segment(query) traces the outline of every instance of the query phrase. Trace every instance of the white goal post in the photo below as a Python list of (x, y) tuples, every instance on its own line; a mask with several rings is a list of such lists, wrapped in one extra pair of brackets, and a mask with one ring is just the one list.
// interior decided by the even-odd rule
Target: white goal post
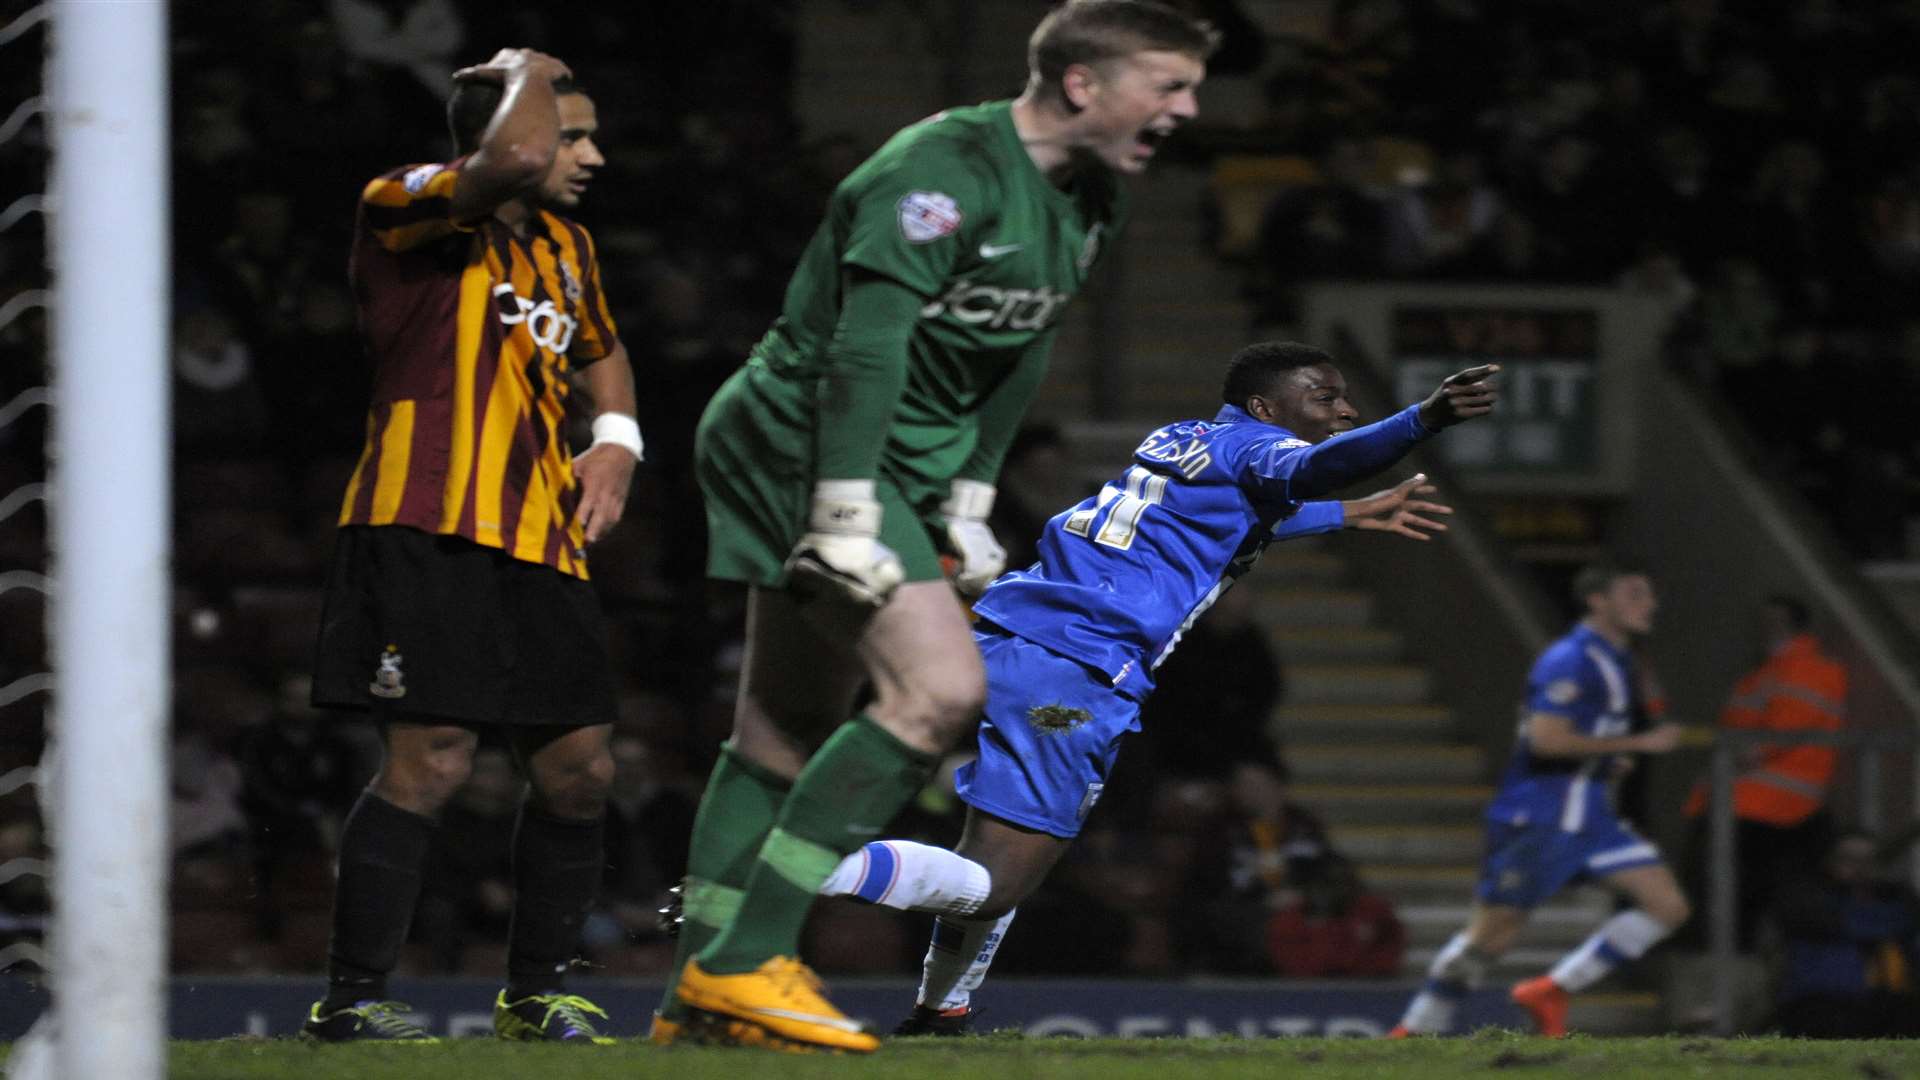
[(53, 766), (50, 770), (53, 922), (49, 939), (54, 993), (53, 1039), (30, 1054), (50, 1076), (156, 1080), (165, 1074), (165, 1016), (170, 547), (169, 314), (167, 7), (163, 0), (108, 3), (57, 0), (52, 6), (46, 104), (52, 150), (48, 242), (52, 273), (50, 522)]

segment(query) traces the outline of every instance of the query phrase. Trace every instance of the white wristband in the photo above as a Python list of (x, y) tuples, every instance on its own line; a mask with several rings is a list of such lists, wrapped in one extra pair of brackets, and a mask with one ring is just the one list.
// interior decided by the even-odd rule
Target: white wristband
[(875, 486), (872, 480), (821, 480), (816, 482), (809, 510), (808, 527), (811, 532), (839, 536), (877, 537), (880, 530), (883, 508), (875, 498)]
[(876, 497), (874, 480), (837, 479), (816, 481), (813, 493), (813, 500), (834, 501), (874, 501)]
[(595, 417), (591, 426), (593, 441), (590, 450), (604, 444), (616, 445), (629, 451), (637, 461), (644, 460), (643, 441), (639, 427), (634, 417), (614, 412), (605, 412)]
[(974, 520), (984, 520), (990, 515), (996, 492), (995, 486), (980, 481), (956, 478), (951, 481), (949, 497), (941, 505), (941, 512), (950, 517)]

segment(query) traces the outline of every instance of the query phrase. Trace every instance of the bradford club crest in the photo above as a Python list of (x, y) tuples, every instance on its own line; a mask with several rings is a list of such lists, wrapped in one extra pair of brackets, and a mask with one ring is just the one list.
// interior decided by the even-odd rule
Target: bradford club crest
[(555, 260), (563, 280), (563, 290), (565, 295), (569, 300), (578, 301), (582, 295), (582, 288), (579, 279), (571, 265), (563, 260)]
[(396, 645), (389, 644), (381, 655), (373, 681), (369, 685), (369, 692), (375, 696), (387, 699), (403, 698), (406, 693), (401, 666), (403, 658)]

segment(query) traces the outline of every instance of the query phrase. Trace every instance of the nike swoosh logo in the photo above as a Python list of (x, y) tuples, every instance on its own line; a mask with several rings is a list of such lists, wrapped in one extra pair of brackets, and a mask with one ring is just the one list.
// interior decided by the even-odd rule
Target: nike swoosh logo
[(1024, 247), (1024, 243), (1014, 243), (1001, 245), (983, 244), (978, 249), (981, 257), (985, 259), (991, 259), (1018, 251)]
[(862, 1033), (864, 1029), (860, 1023), (848, 1018), (823, 1016), (796, 1011), (776, 1008), (753, 1007), (748, 1010), (754, 1013), (771, 1017), (788, 1019), (832, 1028), (850, 1033)]

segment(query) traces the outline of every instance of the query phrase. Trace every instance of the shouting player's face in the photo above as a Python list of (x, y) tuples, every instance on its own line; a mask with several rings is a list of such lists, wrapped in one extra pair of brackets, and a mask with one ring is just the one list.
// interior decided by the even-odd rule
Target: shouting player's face
[(1255, 395), (1250, 410), (1257, 418), (1284, 428), (1307, 442), (1317, 444), (1340, 432), (1351, 430), (1357, 422), (1358, 412), (1348, 399), (1347, 384), (1339, 371), (1330, 365), (1316, 364), (1293, 369), (1284, 376), (1272, 395)]
[(606, 163), (593, 139), (597, 131), (597, 114), (592, 99), (583, 93), (559, 95), (557, 102), (561, 130), (559, 145), (553, 163), (538, 190), (542, 205), (558, 208), (571, 208), (578, 205), (596, 169)]
[(1195, 90), (1206, 72), (1202, 61), (1184, 53), (1150, 50), (1096, 64), (1071, 68), (1066, 81), (1067, 97), (1082, 109), (1075, 120), (1079, 131), (1078, 145), (1095, 154), (1111, 168), (1130, 174), (1143, 171), (1160, 143), (1180, 125), (1196, 118), (1198, 110)]

